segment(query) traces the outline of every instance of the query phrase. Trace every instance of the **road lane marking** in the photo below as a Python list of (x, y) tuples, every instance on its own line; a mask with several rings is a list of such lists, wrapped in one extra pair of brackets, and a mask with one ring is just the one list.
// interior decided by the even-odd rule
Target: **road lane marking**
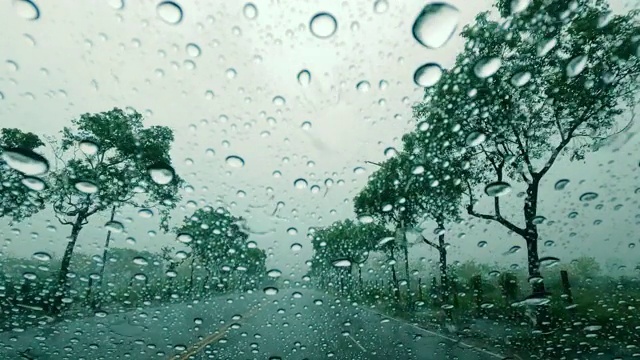
[(445, 339), (456, 343), (469, 348), (474, 349), (481, 352), (499, 359), (504, 359), (505, 356), (483, 349), (464, 342), (462, 340), (449, 337), (445, 335), (425, 329), (414, 324), (381, 313), (374, 310), (365, 308), (360, 306), (359, 308), (386, 318), (391, 319), (402, 324), (407, 325), (416, 329), (423, 332)]
[[(221, 339), (227, 332), (234, 323), (232, 322), (215, 331), (208, 336), (192, 345), (189, 350), (185, 353), (175, 355), (170, 359), (177, 360), (186, 360), (193, 355), (197, 354), (201, 350), (208, 345), (213, 343)], [(260, 310), (262, 304), (258, 304), (255, 308), (248, 311), (242, 315), (242, 318), (238, 321), (246, 320), (250, 318), (256, 314)]]
[(346, 335), (361, 349), (361, 350), (366, 353), (367, 351), (358, 341), (349, 334)]

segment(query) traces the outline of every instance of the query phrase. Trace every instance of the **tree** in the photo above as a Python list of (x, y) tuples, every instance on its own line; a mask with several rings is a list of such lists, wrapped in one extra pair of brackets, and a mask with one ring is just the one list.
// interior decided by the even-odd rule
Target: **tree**
[(394, 157), (382, 163), (380, 168), (370, 177), (367, 185), (354, 200), (356, 213), (360, 215), (370, 214), (380, 221), (395, 225), (398, 245), (403, 249), (405, 256), (405, 273), (409, 279), (408, 258), (408, 245), (406, 237), (407, 228), (416, 226), (427, 220), (434, 220), (437, 225), (436, 233), (439, 239), (438, 245), (421, 236), (424, 242), (438, 250), (440, 257), (441, 285), (443, 301), (448, 301), (447, 253), (445, 240), (445, 221), (457, 221), (462, 190), (461, 172), (452, 176), (450, 168), (445, 164), (429, 161), (433, 149), (423, 143), (423, 136), (420, 131), (403, 136), (403, 151)]
[(601, 266), (594, 257), (587, 257), (583, 256), (575, 259), (570, 262), (570, 268), (572, 275), (582, 280), (593, 279), (598, 276), (601, 272)]
[(361, 266), (368, 258), (370, 253), (375, 251), (381, 240), (392, 235), (384, 226), (374, 223), (361, 223), (348, 219), (334, 223), (328, 227), (317, 229), (313, 232), (312, 241), (314, 252), (313, 262), (315, 271), (320, 271), (323, 277), (332, 272), (338, 272), (341, 292), (345, 289), (344, 282), (345, 274), (351, 275), (354, 263), (359, 268), (359, 283), (362, 287)]
[(19, 129), (3, 128), (0, 133), (0, 217), (8, 217), (13, 221), (20, 221), (45, 208), (45, 193), (41, 191), (45, 186), (42, 180), (32, 175), (48, 171), (48, 161), (33, 151), (45, 145), (36, 134), (23, 132)]
[[(538, 255), (539, 189), (541, 181), (561, 156), (570, 155), (570, 159), (582, 159), (593, 146), (627, 129), (618, 125), (626, 108), (635, 108), (640, 68), (638, 57), (638, 10), (624, 15), (612, 15), (605, 0), (581, 0), (570, 2), (562, 0), (532, 0), (525, 10), (511, 15), (510, 0), (499, 0), (496, 6), (504, 22), (491, 20), (488, 13), (478, 14), (473, 25), (464, 28), (462, 35), (466, 43), (453, 68), (445, 71), (436, 86), (426, 89), (425, 100), (413, 109), (415, 117), (422, 122), (429, 142), (451, 151), (433, 155), (430, 160), (445, 162), (469, 169), (471, 176), (465, 179), (468, 198), (467, 212), (474, 217), (496, 222), (523, 238), (527, 246), (528, 269), (533, 295), (541, 298), (546, 294), (540, 270), (540, 260)], [(522, 203), (522, 226), (501, 212), (501, 200), (516, 183), (526, 188)], [(493, 199), (493, 213), (480, 213), (475, 207), (479, 186)]]
[(464, 168), (452, 166), (447, 162), (433, 161), (435, 154), (443, 154), (452, 150), (436, 147), (437, 143), (429, 143), (427, 138), (420, 129), (403, 137), (404, 151), (408, 153), (413, 174), (416, 168), (422, 167), (422, 172), (414, 176), (407, 186), (413, 189), (410, 193), (418, 198), (414, 200), (422, 221), (427, 220), (435, 221), (437, 226), (434, 232), (438, 237), (438, 244), (429, 240), (421, 234), (422, 241), (439, 251), (439, 264), (441, 276), (441, 291), (443, 303), (447, 303), (449, 299), (450, 287), (447, 266), (447, 244), (445, 240), (446, 231), (445, 226), (447, 222), (459, 221), (459, 210), (463, 192), (462, 180), (469, 176)]
[[(159, 212), (162, 230), (168, 230), (169, 211), (175, 207), (180, 198), (178, 191), (182, 183), (171, 167), (170, 148), (174, 138), (172, 130), (163, 126), (152, 126), (144, 129), (142, 115), (134, 111), (126, 112), (117, 108), (110, 111), (93, 114), (85, 114), (72, 121), (73, 127), (64, 127), (60, 141), (49, 138), (55, 157), (55, 170), (49, 173), (47, 194), (57, 218), (61, 224), (71, 227), (71, 233), (63, 255), (51, 311), (56, 314), (62, 310), (63, 300), (68, 289), (67, 275), (78, 235), (91, 216), (109, 209), (131, 206), (149, 210), (154, 207)], [(110, 223), (109, 229), (122, 228), (121, 223)]]
[[(397, 248), (402, 250), (404, 254), (405, 275), (409, 284), (410, 275), (409, 270), (408, 247), (406, 236), (407, 228), (416, 224), (418, 217), (416, 194), (412, 192), (415, 188), (411, 186), (415, 178), (409, 168), (408, 156), (402, 153), (383, 162), (380, 166), (369, 178), (367, 184), (354, 199), (354, 211), (360, 217), (369, 216), (384, 224), (389, 224), (395, 228), (395, 237), (393, 246), (389, 245), (385, 247), (390, 253), (391, 258), (394, 258), (394, 250)], [(392, 271), (394, 287), (398, 288), (397, 278), (394, 265), (392, 265)]]
[(266, 271), (265, 263), (266, 255), (263, 250), (255, 248), (249, 248), (247, 244), (248, 234), (241, 229), (242, 218), (234, 216), (223, 208), (212, 209), (209, 205), (196, 210), (191, 216), (185, 217), (182, 225), (174, 230), (177, 235), (177, 240), (191, 248), (191, 255), (192, 261), (191, 268), (193, 272), (194, 262), (198, 262), (206, 271), (205, 285), (210, 279), (221, 279), (229, 285), (234, 275), (240, 282), (256, 282)]

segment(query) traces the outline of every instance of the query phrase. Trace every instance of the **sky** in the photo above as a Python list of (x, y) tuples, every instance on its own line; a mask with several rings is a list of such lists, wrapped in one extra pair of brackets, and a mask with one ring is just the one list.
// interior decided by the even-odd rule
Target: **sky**
[[(182, 10), (181, 22), (171, 24), (177, 14), (153, 1), (36, 1), (40, 18), (28, 21), (31, 9), (21, 1), (0, 3), (0, 21), (7, 30), (0, 39), (0, 126), (14, 127), (44, 135), (54, 135), (79, 114), (131, 107), (146, 115), (145, 124), (170, 126), (177, 137), (171, 152), (176, 171), (191, 185), (180, 207), (173, 212), (173, 226), (200, 205), (227, 206), (233, 214), (247, 218), (253, 240), (269, 252), (269, 265), (300, 276), (307, 270), (304, 261), (313, 255), (306, 229), (354, 216), (351, 201), (376, 167), (364, 161), (384, 161), (386, 148), (399, 147), (402, 134), (414, 128), (410, 106), (422, 99), (423, 90), (412, 81), (416, 68), (430, 62), (449, 68), (463, 45), (458, 33), (478, 12), (490, 9), (491, 1), (449, 1), (459, 10), (458, 32), (442, 48), (428, 49), (416, 42), (410, 28), (426, 1), (353, 1), (253, 1), (258, 15), (244, 14), (244, 2), (177, 1)], [(581, 256), (596, 256), (602, 263), (621, 263), (633, 268), (640, 247), (630, 248), (629, 243), (638, 243), (638, 149), (637, 125), (628, 131), (630, 138), (623, 146), (621, 140), (578, 162), (560, 161), (547, 175), (541, 190), (541, 213), (554, 223), (541, 226), (542, 241), (553, 240), (554, 246), (541, 248), (541, 254), (556, 256), (565, 261)], [(504, 252), (514, 245), (523, 246), (522, 239), (508, 234), (498, 225), (470, 218), (448, 229), (451, 261), (474, 260), (505, 265), (526, 263), (524, 251), (505, 257)], [(16, 226), (0, 220), (1, 252), (15, 256), (29, 256), (39, 250), (61, 255), (69, 229), (58, 224), (47, 210)], [(157, 219), (140, 218), (134, 209), (122, 209), (117, 218), (125, 224), (126, 232), (114, 235), (114, 245), (155, 251), (166, 245), (178, 247), (174, 235), (159, 232)], [(101, 253), (108, 213), (94, 217), (82, 233), (77, 251)], [(337, 24), (336, 32), (325, 38), (315, 37), (309, 24), (314, 14), (331, 13)], [(436, 252), (423, 245), (411, 247), (411, 259), (436, 258)], [(587, 205), (577, 200), (586, 190), (599, 193), (598, 201)], [(503, 208), (517, 215), (517, 190)], [(225, 158), (236, 155), (245, 161), (242, 167), (229, 166)], [(563, 177), (571, 181), (564, 191), (556, 191), (552, 185)], [(631, 9), (630, 2), (616, 1), (616, 10)], [(300, 81), (297, 75), (305, 69), (310, 75), (310, 82)], [(289, 247), (295, 242), (303, 244), (303, 250), (294, 254)], [(307, 187), (300, 189), (293, 185), (297, 179), (306, 179)], [(571, 211), (579, 212), (577, 218), (567, 218)], [(271, 217), (278, 202), (285, 204)], [(479, 249), (479, 240), (489, 244)], [(370, 86), (356, 86), (365, 80)]]

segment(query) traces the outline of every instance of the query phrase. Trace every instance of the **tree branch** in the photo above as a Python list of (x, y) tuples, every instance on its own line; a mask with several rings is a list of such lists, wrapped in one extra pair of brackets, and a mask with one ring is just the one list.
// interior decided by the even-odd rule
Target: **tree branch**
[(533, 174), (534, 172), (533, 166), (530, 159), (528, 152), (518, 134), (512, 123), (511, 127), (513, 134), (515, 137), (518, 148), (527, 166), (527, 168), (530, 174)]
[(585, 109), (585, 112), (580, 116), (579, 120), (574, 123), (568, 130), (566, 136), (553, 151), (549, 159), (545, 164), (543, 168), (539, 172), (531, 174), (534, 180), (540, 180), (548, 171), (554, 163), (557, 158), (562, 151), (570, 142), (574, 138), (574, 133), (582, 123), (584, 123), (591, 114), (591, 112)]
[(62, 219), (59, 215), (59, 214), (54, 212), (55, 214), (55, 216), (60, 223), (60, 224), (65, 225), (72, 225), (73, 223)]
[(425, 243), (437, 249), (438, 250), (440, 250), (440, 246), (433, 242), (427, 239), (421, 234), (420, 235), (420, 236)]
[(494, 211), (497, 212), (493, 215), (489, 214), (485, 214), (479, 213), (474, 210), (474, 200), (472, 195), (472, 191), (470, 183), (467, 180), (467, 184), (469, 192), (469, 204), (466, 209), (469, 215), (483, 219), (490, 220), (498, 222), (504, 226), (508, 229), (522, 236), (525, 234), (525, 230), (517, 226), (500, 215), (500, 208), (499, 199), (497, 196), (494, 200)]

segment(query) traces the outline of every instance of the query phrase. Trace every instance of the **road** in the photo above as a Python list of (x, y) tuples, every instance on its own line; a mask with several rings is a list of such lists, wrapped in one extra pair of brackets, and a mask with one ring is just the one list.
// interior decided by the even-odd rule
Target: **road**
[(503, 359), (501, 355), (473, 347), (442, 335), (385, 316), (364, 308), (354, 306), (319, 291), (308, 289), (287, 289), (270, 296), (261, 293), (228, 295), (186, 304), (174, 304), (123, 313), (107, 314), (53, 324), (20, 332), (7, 332), (0, 334), (0, 359), (270, 359), (447, 359), (488, 360)]

